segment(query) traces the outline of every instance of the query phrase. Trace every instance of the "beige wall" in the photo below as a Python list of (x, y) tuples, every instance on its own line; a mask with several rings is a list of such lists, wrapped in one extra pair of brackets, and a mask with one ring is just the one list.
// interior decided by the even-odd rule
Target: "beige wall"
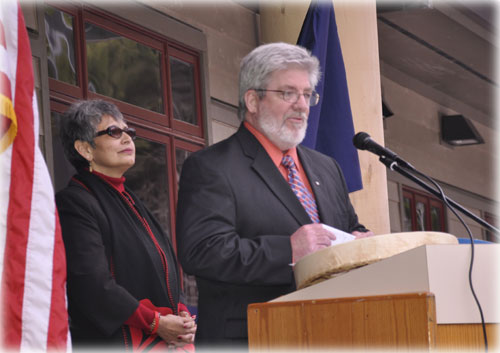
[[(380, 97), (380, 78), (378, 54), (378, 47), (375, 0), (361, 3), (335, 2), (335, 9), (337, 25), (342, 48), (355, 127), (355, 131), (366, 131), (375, 139), (383, 143), (383, 130)], [(351, 199), (362, 222), (377, 234), (385, 234), (390, 232), (389, 209), (385, 166), (378, 162), (377, 158), (366, 152), (359, 153), (362, 172), (364, 189), (351, 194)], [(303, 21), (309, 5), (309, 1), (288, 3), (282, 2), (269, 5), (261, 5), (261, 37), (263, 42), (283, 41), (291, 43), (296, 43)]]
[[(499, 161), (499, 157), (495, 150), (495, 130), (473, 121), (473, 124), (487, 143), (480, 145), (453, 147), (440, 141), (440, 128), (439, 115), (453, 115), (459, 113), (443, 106), (382, 76), (381, 80), (385, 102), (389, 105), (394, 115), (386, 119), (384, 123), (384, 129), (387, 147), (396, 152), (404, 159), (411, 162), (418, 170), (428, 175), (440, 183), (447, 196), (481, 218), (484, 218), (484, 212), (498, 214), (493, 200), (499, 199), (495, 195), (498, 187), (494, 173)], [(399, 200), (393, 192), (389, 200), (390, 204), (391, 231), (398, 231), (400, 224)], [(459, 237), (467, 237), (466, 230), (451, 211), (447, 210), (448, 232)], [(475, 238), (484, 240), (485, 234), (477, 223), (460, 213), (470, 228)], [(410, 181), (393, 173), (388, 173), (389, 183), (418, 187)]]
[(400, 156), (409, 161), (419, 170), (440, 181), (482, 196), (486, 198), (494, 199), (495, 187), (494, 168), (500, 159), (493, 149), (495, 139), (493, 129), (473, 121), (475, 127), (487, 143), (480, 145), (453, 147), (440, 142), (440, 125), (439, 118), (440, 114), (449, 115), (454, 115), (459, 113), (438, 104), (382, 76), (382, 84), (384, 91), (384, 99), (395, 115), (385, 120), (385, 131), (386, 143), (389, 148), (397, 152)]

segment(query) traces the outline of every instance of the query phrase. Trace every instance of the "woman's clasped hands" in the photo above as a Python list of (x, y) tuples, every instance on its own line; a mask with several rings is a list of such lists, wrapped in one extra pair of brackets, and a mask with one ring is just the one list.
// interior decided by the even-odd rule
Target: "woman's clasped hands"
[(157, 333), (159, 336), (171, 346), (178, 347), (194, 343), (194, 339), (197, 327), (195, 320), (196, 316), (192, 316), (187, 312), (181, 311), (178, 316), (170, 314), (164, 316), (160, 316), (159, 325)]

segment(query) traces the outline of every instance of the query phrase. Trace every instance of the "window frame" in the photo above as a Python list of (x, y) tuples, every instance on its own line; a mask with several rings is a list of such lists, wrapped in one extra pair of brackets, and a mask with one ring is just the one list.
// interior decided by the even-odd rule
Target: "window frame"
[[(206, 141), (203, 115), (206, 114), (207, 108), (202, 104), (207, 102), (202, 99), (204, 90), (201, 77), (203, 70), (201, 65), (202, 59), (202, 53), (182, 45), (152, 31), (96, 8), (87, 5), (77, 4), (67, 5), (55, 4), (48, 2), (47, 5), (73, 16), (76, 72), (79, 85), (76, 86), (48, 77), (48, 97), (49, 115), (47, 120), (50, 127), (50, 112), (64, 113), (71, 103), (79, 99), (89, 99), (98, 98), (113, 102), (119, 108), (129, 125), (135, 127), (139, 137), (151, 140), (165, 145), (168, 168), (166, 177), (168, 184), (171, 233), (171, 242), (177, 252), (177, 242), (175, 232), (175, 219), (178, 187), (176, 177), (176, 147), (192, 152), (199, 150), (206, 146)], [(85, 23), (90, 23), (119, 35), (160, 51), (161, 59), (162, 88), (164, 113), (157, 113), (114, 98), (102, 95), (88, 90), (86, 47), (84, 32)], [(173, 119), (173, 106), (168, 99), (172, 97), (170, 81), (170, 72), (169, 60), (170, 56), (184, 61), (193, 65), (197, 126), (178, 120)], [(41, 18), (43, 18), (44, 7), (40, 6)], [(45, 40), (45, 34), (41, 33), (43, 40)], [(52, 145), (52, 139), (46, 143)]]
[[(173, 105), (170, 105), (170, 109), (169, 113), (171, 126), (175, 129), (200, 137), (203, 135), (203, 131), (198, 128), (203, 125), (202, 112), (201, 91), (200, 93), (201, 86), (200, 71), (199, 73), (200, 64), (198, 58), (191, 54), (185, 50), (181, 50), (176, 46), (170, 43), (167, 47), (165, 59), (167, 62), (164, 66), (170, 68), (169, 62), (170, 56), (189, 63), (193, 65), (194, 73), (194, 78), (196, 117), (197, 125), (194, 125), (175, 119), (173, 112)], [(167, 89), (169, 96), (172, 97), (172, 88), (170, 84)], [(170, 83), (170, 69), (168, 75), (168, 82)]]
[[(74, 19), (73, 25), (75, 48), (75, 58), (78, 86), (63, 82), (49, 77), (50, 98), (55, 97), (64, 101), (68, 98), (85, 99), (105, 99), (113, 102), (122, 112), (133, 117), (158, 126), (158, 130), (193, 141), (197, 144), (206, 146), (205, 129), (203, 115), (206, 110), (207, 101), (203, 99), (204, 82), (201, 78), (202, 74), (201, 52), (194, 50), (175, 41), (136, 24), (127, 21), (119, 17), (90, 5), (70, 5), (47, 2), (47, 5), (72, 15)], [(110, 97), (88, 91), (88, 76), (84, 27), (87, 22), (91, 23), (102, 28), (159, 51), (161, 56), (161, 77), (164, 113), (159, 113)], [(170, 102), (172, 98), (169, 60), (170, 56), (189, 63), (193, 65), (196, 116), (197, 126), (173, 118), (173, 106)]]
[[(87, 10), (87, 12), (83, 12), (82, 28), (84, 29), (87, 22), (114, 33), (145, 46), (155, 49), (160, 52), (160, 73), (162, 86), (169, 84), (165, 71), (165, 64), (164, 60), (165, 54), (164, 44), (151, 33), (145, 33), (131, 24), (127, 25), (122, 25), (120, 20), (109, 16), (105, 14), (99, 14), (94, 10)], [(142, 107), (88, 90), (88, 70), (85, 37), (82, 35), (81, 42), (82, 62), (84, 66), (81, 71), (84, 72), (85, 88), (82, 87), (85, 96), (90, 99), (104, 99), (113, 101), (122, 112), (126, 111), (128, 115), (156, 123), (160, 125), (170, 126), (169, 121), (168, 107), (169, 97), (166, 93), (167, 89), (162, 87), (163, 113), (155, 112)]]
[[(131, 2), (125, 7), (110, 3), (87, 3), (82, 1), (69, 3), (54, 2), (42, 0), (34, 5), (39, 26), (30, 32), (31, 47), (35, 49), (32, 56), (40, 58), (40, 79), (42, 87), (42, 104), (43, 112), (40, 117), (44, 128), (43, 142), (45, 155), (53, 181), (55, 181), (55, 167), (52, 132), (52, 112), (63, 113), (71, 103), (79, 99), (92, 98), (104, 98), (116, 104), (130, 125), (138, 128), (140, 136), (147, 138), (156, 133), (169, 135), (170, 141), (170, 149), (167, 156), (170, 169), (167, 176), (169, 182), (171, 229), (172, 243), (177, 253), (175, 226), (176, 209), (172, 205), (177, 203), (176, 158), (175, 151), (177, 147), (192, 152), (204, 148), (211, 139), (209, 126), (212, 118), (208, 114), (212, 101), (208, 80), (205, 78), (209, 70), (208, 63), (208, 46), (206, 34), (201, 30), (142, 3)], [(128, 114), (132, 111), (127, 103), (95, 94), (87, 95), (88, 90), (84, 89), (89, 83), (82, 84), (87, 75), (87, 64), (82, 62), (81, 46), (75, 41), (75, 58), (78, 86), (65, 83), (48, 77), (44, 19), (45, 4), (74, 16), (74, 38), (84, 44), (82, 30), (84, 24), (82, 11), (85, 10), (121, 24), (132, 27), (155, 38), (167, 38), (169, 46), (165, 44), (162, 52), (164, 61), (168, 60), (169, 47), (179, 49), (196, 57), (197, 63), (195, 71), (197, 108), (199, 127), (198, 133), (192, 135), (192, 126), (186, 129), (173, 123), (159, 124), (140, 118), (143, 112), (139, 110), (134, 114)], [(169, 83), (164, 87), (170, 91), (169, 76), (163, 82)], [(172, 117), (170, 111), (165, 109), (165, 115)], [(169, 70), (163, 70), (163, 75), (169, 75)], [(163, 63), (163, 68), (168, 64)]]
[(175, 233), (176, 200), (175, 195), (177, 187), (171, 172), (175, 159), (175, 155), (173, 155), (172, 143), (173, 137), (169, 135), (157, 132), (140, 125), (131, 122), (128, 115), (124, 115), (125, 120), (129, 123), (130, 126), (135, 128), (138, 137), (152, 141), (161, 144), (165, 146), (166, 161), (167, 165), (166, 179), (168, 187), (169, 199), (169, 204), (168, 206), (170, 210), (169, 215), (170, 220), (169, 221), (171, 229), (169, 229), (171, 237), (170, 241), (171, 241), (175, 252), (177, 253), (177, 243)]
[[(498, 227), (499, 222), (499, 218), (496, 214), (486, 211), (484, 211), (484, 220), (490, 224), (495, 227)], [(498, 243), (500, 242), (500, 236), (496, 234), (492, 231), (485, 229), (485, 239), (488, 241)]]
[[(404, 205), (404, 199), (408, 198), (410, 201), (411, 227), (411, 231), (435, 231), (446, 232), (447, 227), (446, 220), (444, 203), (436, 197), (428, 193), (403, 185), (402, 188), (402, 193), (401, 204)], [(421, 202), (425, 205), (424, 226), (424, 230), (417, 230), (417, 224), (416, 203)], [(431, 207), (438, 207), (440, 210), (440, 230), (432, 230), (431, 211)], [(403, 219), (400, 220), (403, 227)], [(403, 211), (402, 217), (404, 217), (404, 213)]]

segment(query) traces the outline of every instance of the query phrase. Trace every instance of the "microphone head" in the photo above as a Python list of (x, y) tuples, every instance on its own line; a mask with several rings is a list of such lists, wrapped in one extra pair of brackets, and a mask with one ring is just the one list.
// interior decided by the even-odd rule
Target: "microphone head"
[(364, 132), (358, 132), (353, 138), (353, 144), (356, 148), (361, 150), (365, 150), (370, 139), (370, 135)]

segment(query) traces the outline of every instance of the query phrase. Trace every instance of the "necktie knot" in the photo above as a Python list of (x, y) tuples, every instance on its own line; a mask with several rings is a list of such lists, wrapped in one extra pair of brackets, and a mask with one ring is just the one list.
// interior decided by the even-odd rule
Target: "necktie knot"
[(295, 168), (295, 163), (293, 159), (290, 155), (284, 155), (282, 159), (282, 164), (287, 168)]

